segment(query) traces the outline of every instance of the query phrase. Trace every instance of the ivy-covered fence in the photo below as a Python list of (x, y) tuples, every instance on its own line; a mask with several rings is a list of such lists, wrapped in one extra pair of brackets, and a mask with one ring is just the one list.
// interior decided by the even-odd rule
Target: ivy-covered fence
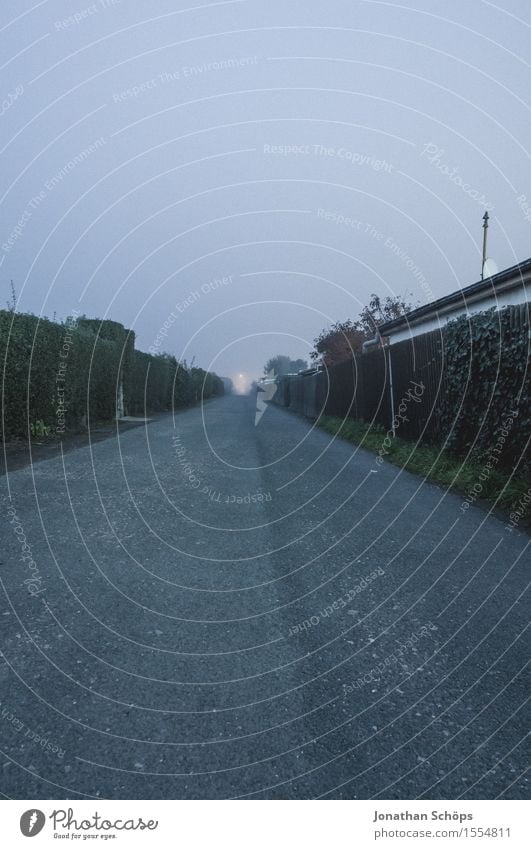
[(1, 412), (0, 433), (3, 438), (33, 434), (44, 435), (59, 433), (92, 423), (112, 420), (121, 409), (127, 414), (144, 414), (188, 405), (215, 394), (223, 394), (223, 383), (217, 376), (196, 368), (189, 369), (168, 355), (153, 356), (134, 349), (134, 333), (125, 329), (120, 323), (74, 316), (61, 323), (30, 315), (0, 310), (0, 348)]
[[(332, 367), (324, 374), (281, 378), (273, 401), (314, 418), (322, 414), (334, 417), (359, 419), (421, 444), (433, 443), (461, 455), (470, 453), (475, 457), (491, 457), (493, 465), (517, 470), (520, 476), (531, 470), (530, 340), (529, 303), (461, 317), (448, 323), (445, 327), (367, 354), (356, 354), (355, 359)], [(318, 388), (317, 403), (308, 405), (305, 399), (312, 398)]]
[(529, 304), (522, 304), (497, 311), (491, 310), (468, 317), (464, 316), (447, 324), (443, 334), (445, 365), (445, 393), (438, 410), (441, 431), (446, 434), (448, 448), (459, 452), (470, 451), (476, 454), (487, 455), (497, 446), (497, 460), (508, 467), (530, 470), (531, 401), (530, 332)]

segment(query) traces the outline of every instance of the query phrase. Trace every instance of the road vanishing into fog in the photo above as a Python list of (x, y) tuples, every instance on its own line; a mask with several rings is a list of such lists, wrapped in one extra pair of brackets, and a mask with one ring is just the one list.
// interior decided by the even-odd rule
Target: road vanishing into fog
[(1, 793), (6, 797), (33, 799), (132, 798), (431, 798), (522, 798), (527, 796), (524, 751), (526, 569), (529, 565), (529, 537), (475, 506), (463, 513), (460, 498), (386, 463), (378, 467), (373, 454), (331, 437), (290, 412), (270, 405), (257, 418), (255, 395), (215, 399), (200, 407), (159, 417), (99, 443), (70, 450), (1, 477), (2, 542), (0, 574), (2, 581), (0, 684)]

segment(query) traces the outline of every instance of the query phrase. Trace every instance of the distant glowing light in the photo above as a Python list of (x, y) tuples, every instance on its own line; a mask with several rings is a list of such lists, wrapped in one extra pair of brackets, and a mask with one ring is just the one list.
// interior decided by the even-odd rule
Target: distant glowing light
[(246, 394), (250, 391), (251, 379), (244, 373), (240, 373), (235, 376), (233, 381), (234, 385), (234, 391), (238, 394)]

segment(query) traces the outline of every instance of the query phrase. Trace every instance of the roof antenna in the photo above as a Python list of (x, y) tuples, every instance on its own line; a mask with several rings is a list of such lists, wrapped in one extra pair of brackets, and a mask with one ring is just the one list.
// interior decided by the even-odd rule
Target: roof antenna
[(483, 246), (482, 263), (481, 280), (492, 277), (498, 272), (498, 268), (494, 260), (487, 257), (487, 236), (489, 217), (488, 211), (485, 211), (483, 218), (483, 227), (484, 231), (483, 238)]

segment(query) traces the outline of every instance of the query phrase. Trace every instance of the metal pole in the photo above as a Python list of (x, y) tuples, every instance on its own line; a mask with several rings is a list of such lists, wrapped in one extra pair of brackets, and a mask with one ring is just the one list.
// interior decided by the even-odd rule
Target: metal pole
[(487, 238), (488, 224), (489, 218), (488, 211), (486, 211), (483, 217), (483, 227), (484, 231), (483, 238), (483, 253), (482, 260), (481, 279), (484, 280), (484, 272), (485, 264), (487, 256)]
[(387, 349), (388, 363), (389, 385), (390, 396), (391, 418), (391, 428), (393, 439), (395, 436), (395, 421), (394, 402), (393, 379), (392, 369), (391, 354), (391, 346), (392, 345), (388, 344)]

